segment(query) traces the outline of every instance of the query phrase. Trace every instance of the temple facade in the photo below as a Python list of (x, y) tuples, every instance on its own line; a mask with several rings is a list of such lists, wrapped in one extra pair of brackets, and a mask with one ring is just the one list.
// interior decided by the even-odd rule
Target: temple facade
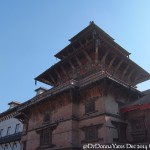
[(23, 131), (21, 139), (22, 145), (22, 150), (67, 150), (78, 150), (83, 149), (83, 145), (89, 143), (111, 144), (112, 143), (123, 143), (129, 141), (133, 142), (134, 139), (128, 126), (129, 122), (128, 109), (126, 108), (130, 104), (135, 102), (144, 96), (144, 94), (136, 89), (136, 85), (149, 79), (150, 79), (150, 74), (135, 63), (129, 58), (130, 53), (124, 49), (114, 41), (114, 39), (97, 26), (93, 21), (88, 26), (68, 41), (71, 43), (54, 56), (61, 60), (52, 66), (35, 78), (35, 80), (45, 83), (53, 87), (48, 90), (44, 90), (31, 99), (26, 102), (17, 109), (17, 113), (15, 117), (22, 121), (24, 125)]

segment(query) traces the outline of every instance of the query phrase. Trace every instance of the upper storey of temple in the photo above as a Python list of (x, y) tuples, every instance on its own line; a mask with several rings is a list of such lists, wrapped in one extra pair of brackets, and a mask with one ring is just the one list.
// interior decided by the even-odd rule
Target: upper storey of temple
[(118, 44), (114, 42), (114, 39), (101, 29), (92, 21), (93, 22), (90, 22), (89, 26), (88, 26), (76, 35), (69, 40), (71, 43), (55, 55), (55, 57), (60, 58), (58, 59), (63, 59), (70, 55), (75, 51), (78, 50), (79, 47), (83, 45), (88, 41), (91, 39), (100, 39), (101, 41), (105, 41), (107, 43), (109, 42), (110, 45), (115, 46), (117, 50), (121, 53), (126, 56), (128, 56), (131, 54), (128, 52), (119, 45)]
[(53, 86), (57, 86), (70, 80), (73, 79), (77, 81), (81, 81), (86, 78), (92, 81), (91, 75), (98, 74), (99, 80), (103, 76), (108, 77), (121, 83), (126, 84), (133, 87), (139, 83), (143, 82), (150, 79), (150, 74), (143, 69), (131, 60), (129, 58), (130, 53), (117, 44), (112, 37), (111, 37), (96, 25), (91, 21), (89, 26), (88, 26), (72, 38), (70, 40), (70, 44), (54, 56), (61, 60), (34, 79), (40, 81)]

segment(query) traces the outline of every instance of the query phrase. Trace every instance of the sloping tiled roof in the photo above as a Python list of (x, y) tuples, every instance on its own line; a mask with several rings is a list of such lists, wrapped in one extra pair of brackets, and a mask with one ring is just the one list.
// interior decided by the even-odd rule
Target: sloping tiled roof
[(150, 88), (149, 90), (143, 91), (144, 96), (133, 102), (127, 105), (130, 106), (139, 105), (146, 104), (150, 103)]
[(143, 94), (143, 96), (135, 101), (131, 103), (130, 103), (122, 108), (121, 111), (122, 112), (124, 113), (127, 112), (135, 110), (139, 110), (150, 109), (150, 89), (142, 92)]
[(150, 103), (150, 88), (149, 90), (143, 91), (144, 96), (140, 98), (136, 101), (130, 104), (130, 106), (135, 105), (139, 105), (146, 104)]

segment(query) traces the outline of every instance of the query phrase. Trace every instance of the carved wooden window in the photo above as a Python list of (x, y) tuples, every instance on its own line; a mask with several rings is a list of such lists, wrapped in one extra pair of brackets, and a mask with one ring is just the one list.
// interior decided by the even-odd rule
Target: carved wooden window
[(90, 113), (95, 112), (95, 101), (87, 101), (85, 104), (85, 113)]
[(40, 146), (44, 146), (51, 145), (52, 141), (52, 131), (49, 129), (45, 129), (41, 131), (40, 138)]
[(91, 127), (87, 127), (85, 130), (85, 140), (87, 141), (91, 141), (99, 139), (98, 138), (98, 127), (96, 126), (89, 126)]
[(49, 122), (50, 120), (50, 113), (51, 112), (48, 111), (44, 112), (43, 121), (43, 123)]

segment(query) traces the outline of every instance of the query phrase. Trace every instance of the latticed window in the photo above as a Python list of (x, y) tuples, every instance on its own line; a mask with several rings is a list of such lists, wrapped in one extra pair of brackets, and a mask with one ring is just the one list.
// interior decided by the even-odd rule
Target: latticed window
[(51, 145), (52, 141), (52, 131), (49, 129), (45, 129), (41, 131), (40, 140), (40, 145), (42, 146)]
[(98, 138), (98, 127), (96, 126), (90, 126), (92, 127), (87, 127), (85, 130), (85, 140), (87, 141), (91, 141), (99, 139)]
[(90, 113), (95, 111), (95, 101), (87, 101), (85, 104), (85, 113)]

